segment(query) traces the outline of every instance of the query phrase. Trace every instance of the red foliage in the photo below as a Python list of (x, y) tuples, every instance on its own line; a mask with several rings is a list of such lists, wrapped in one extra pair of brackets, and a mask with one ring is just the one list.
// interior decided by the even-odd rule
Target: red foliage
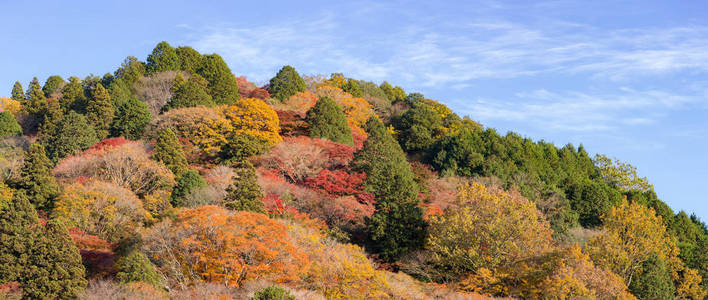
[(270, 98), (270, 94), (269, 93), (266, 89), (261, 88), (257, 88), (250, 92), (250, 94), (249, 97), (254, 98), (262, 99), (263, 100)]
[(245, 76), (235, 77), (239, 88), (239, 93), (241, 96), (241, 98), (258, 98), (263, 100), (271, 97), (269, 93), (266, 89), (259, 88), (253, 83), (248, 81)]
[(114, 266), (116, 258), (116, 255), (113, 250), (116, 246), (116, 244), (108, 242), (94, 235), (88, 234), (76, 227), (73, 227), (68, 229), (70, 235), (76, 246), (80, 249), (80, 253), (82, 257), (82, 261), (87, 270), (87, 274), (89, 278), (106, 278), (112, 276), (116, 273)]
[(261, 200), (264, 202), (267, 211), (270, 215), (291, 216), (295, 216), (300, 214), (294, 207), (283, 203), (285, 202), (276, 194), (271, 193), (267, 195)]
[(17, 282), (11, 281), (13, 282), (7, 282), (3, 284), (0, 284), (0, 297), (7, 297), (7, 299), (20, 299), (22, 295), (22, 290), (21, 285)]
[(101, 239), (97, 236), (86, 233), (77, 227), (72, 227), (68, 229), (71, 238), (79, 249), (84, 250), (95, 250), (112, 251), (116, 245), (105, 240)]
[(366, 173), (348, 173), (342, 170), (331, 171), (326, 169), (320, 172), (317, 176), (307, 178), (301, 183), (305, 186), (325, 193), (331, 197), (329, 198), (335, 198), (345, 196), (355, 196), (358, 201), (365, 204), (371, 204), (375, 203), (373, 195), (364, 191), (364, 182), (366, 178)]
[(303, 116), (298, 113), (298, 112), (286, 110), (276, 110), (276, 112), (280, 121), (280, 136), (294, 136), (305, 135), (307, 131), (308, 125), (304, 120)]
[(303, 143), (316, 145), (324, 150), (332, 164), (333, 165), (329, 167), (346, 166), (353, 159), (356, 148), (345, 144), (337, 143), (326, 139), (312, 138), (305, 136), (298, 136), (296, 137), (287, 138), (284, 140), (299, 143)]
[(119, 146), (127, 143), (130, 141), (122, 137), (115, 137), (117, 138), (112, 138), (104, 139), (89, 147), (89, 150), (98, 151), (100, 151), (107, 148), (111, 148)]

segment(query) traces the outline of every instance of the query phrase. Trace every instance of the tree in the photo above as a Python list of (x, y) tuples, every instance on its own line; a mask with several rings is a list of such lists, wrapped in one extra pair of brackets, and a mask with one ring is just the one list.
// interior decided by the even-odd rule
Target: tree
[(656, 255), (651, 255), (648, 260), (644, 261), (642, 264), (642, 271), (629, 287), (632, 293), (639, 299), (667, 299), (665, 300), (675, 299), (675, 288), (671, 277), (663, 261), (659, 259)]
[(176, 50), (165, 41), (162, 41), (156, 45), (152, 52), (147, 58), (147, 63), (145, 66), (147, 73), (150, 74), (171, 70), (178, 70), (180, 66), (180, 62)]
[(146, 70), (145, 65), (136, 58), (132, 56), (128, 56), (123, 62), (120, 68), (114, 72), (116, 80), (121, 80), (126, 87), (130, 87), (146, 74)]
[(58, 130), (58, 126), (64, 117), (64, 112), (58, 99), (50, 99), (48, 105), (44, 122), (40, 125), (39, 132), (39, 143), (46, 144), (47, 139), (51, 137), (56, 135)]
[(7, 137), (21, 135), (22, 133), (22, 129), (18, 123), (13, 115), (8, 111), (0, 111), (0, 139)]
[(259, 184), (258, 184), (256, 171), (254, 166), (249, 161), (245, 161), (237, 169), (232, 183), (227, 190), (227, 195), (224, 201), (225, 206), (231, 209), (256, 212), (261, 213), (265, 213), (264, 205), (261, 199), (263, 197), (263, 193)]
[(609, 184), (619, 187), (623, 192), (637, 190), (635, 191), (645, 192), (653, 189), (653, 185), (651, 185), (646, 177), (639, 177), (637, 173), (636, 167), (616, 159), (613, 160), (604, 155), (597, 154), (592, 162), (598, 167), (600, 174), (605, 180)]
[(62, 221), (58, 219), (51, 219), (46, 226), (46, 247), (35, 249), (42, 252), (37, 254), (45, 257), (43, 261), (49, 265), (45, 267), (47, 278), (39, 280), (33, 280), (30, 282), (40, 285), (38, 288), (41, 292), (34, 295), (31, 293), (27, 296), (40, 296), (36, 298), (72, 299), (76, 297), (85, 289), (87, 282), (84, 276), (85, 270), (79, 250), (72, 240), (67, 229)]
[(341, 88), (346, 92), (350, 94), (355, 97), (362, 97), (364, 96), (359, 84), (356, 80), (350, 79), (348, 79), (346, 83)]
[(310, 109), (307, 113), (306, 121), (310, 124), (310, 137), (317, 138), (325, 138), (335, 142), (351, 145), (353, 144), (352, 133), (342, 109), (329, 97), (321, 97), (316, 103), (314, 107)]
[(136, 140), (142, 137), (146, 127), (152, 119), (153, 117), (152, 113), (148, 110), (147, 105), (143, 102), (131, 97), (126, 101), (118, 104), (115, 110), (115, 118), (113, 119), (111, 132), (113, 136), (123, 136), (132, 140)]
[(190, 194), (200, 188), (206, 187), (207, 186), (206, 182), (200, 175), (197, 171), (190, 169), (180, 175), (170, 197), (170, 201), (173, 207), (179, 207), (183, 206), (183, 199)]
[(111, 102), (108, 91), (99, 82), (96, 86), (92, 93), (92, 98), (88, 103), (86, 110), (86, 116), (87, 120), (94, 128), (98, 139), (102, 139), (108, 136), (114, 116), (114, 108)]
[(380, 254), (385, 260), (392, 260), (403, 254), (422, 247), (425, 236), (425, 224), (417, 195), (418, 190), (410, 167), (400, 146), (377, 118), (373, 117), (367, 121), (366, 127), (369, 137), (365, 142), (362, 149), (357, 152), (352, 162), (354, 170), (366, 173), (366, 191), (374, 195), (376, 203), (374, 216), (366, 219), (372, 251)]
[(219, 55), (215, 54), (204, 55), (202, 59), (201, 65), (197, 68), (196, 73), (200, 75), (207, 80), (209, 92), (213, 100), (217, 104), (231, 104), (240, 99), (240, 95), (238, 92), (238, 85), (234, 76), (228, 66)]
[(254, 293), (254, 296), (249, 299), (254, 300), (295, 300), (296, 298), (290, 294), (290, 292), (281, 287), (277, 286), (269, 286), (265, 288)]
[(21, 103), (24, 103), (25, 99), (25, 94), (22, 86), (20, 82), (16, 81), (13, 86), (11, 94), (12, 99)]
[(197, 69), (200, 65), (202, 59), (202, 55), (191, 47), (185, 46), (181, 46), (176, 48), (176, 55), (178, 56), (179, 64), (179, 69), (191, 73), (195, 73)]
[(22, 190), (14, 192), (5, 185), (0, 182), (0, 284), (15, 281), (21, 282), (24, 278), (25, 272), (29, 266), (33, 263), (32, 251), (40, 237), (38, 233), (41, 229), (36, 212), (25, 193)]
[(159, 135), (155, 145), (153, 156), (155, 160), (160, 161), (173, 172), (176, 176), (180, 176), (188, 170), (188, 165), (182, 146), (177, 137), (177, 136), (171, 129), (167, 128), (159, 132)]
[(248, 135), (256, 139), (261, 140), (269, 146), (272, 146), (283, 140), (279, 134), (280, 129), (278, 116), (271, 106), (270, 106), (262, 100), (255, 98), (246, 98), (238, 101), (234, 104), (224, 109), (223, 114), (230, 123), (233, 128), (233, 133), (240, 135)]
[(32, 203), (36, 208), (41, 209), (50, 210), (53, 206), (53, 200), (59, 193), (59, 187), (52, 173), (52, 163), (46, 156), (44, 147), (38, 143), (33, 143), (30, 147), (21, 172), (21, 176), (22, 180), (19, 187), (24, 190), (27, 196), (32, 199)]
[(384, 81), (380, 86), (380, 87), (384, 92), (387, 96), (388, 100), (392, 102), (401, 101), (402, 101), (408, 96), (402, 88), (398, 86), (394, 87), (390, 84), (388, 82)]
[(155, 267), (145, 254), (135, 251), (119, 259), (116, 263), (116, 270), (117, 268), (116, 279), (120, 282), (126, 284), (133, 282), (142, 282), (150, 284), (154, 286), (159, 287), (163, 281), (161, 276), (157, 271)]
[(265, 153), (270, 147), (270, 145), (262, 140), (249, 135), (231, 133), (226, 137), (227, 141), (224, 146), (223, 146), (219, 155), (223, 162), (232, 164), (241, 162), (250, 157), (256, 156)]
[(299, 92), (306, 91), (307, 87), (304, 81), (292, 66), (286, 65), (280, 69), (276, 76), (271, 79), (268, 88), (268, 90), (272, 97), (283, 101)]
[(61, 91), (61, 89), (65, 83), (64, 79), (61, 76), (55, 75), (48, 77), (42, 89), (46, 97), (49, 98), (54, 94)]
[(404, 149), (408, 151), (413, 151), (426, 150), (435, 142), (437, 137), (441, 135), (444, 126), (442, 116), (434, 110), (432, 106), (425, 103), (418, 103), (404, 113), (396, 124), (396, 129), (399, 130), (399, 139)]
[(42, 123), (47, 106), (47, 100), (36, 77), (34, 77), (30, 84), (28, 88), (26, 97), (26, 101), (23, 106), (26, 112), (36, 118), (38, 125)]
[(55, 163), (60, 159), (77, 153), (86, 149), (98, 141), (95, 130), (88, 122), (84, 116), (72, 111), (71, 111), (59, 122), (56, 135), (48, 137), (45, 145), (48, 157)]
[(79, 77), (70, 77), (68, 82), (62, 89), (62, 93), (61, 104), (62, 108), (66, 113), (70, 110), (74, 110), (78, 112), (82, 112), (85, 110), (87, 98), (80, 81)]
[(211, 106), (215, 105), (210, 94), (209, 96), (207, 87), (208, 83), (204, 78), (197, 74), (193, 74), (185, 83), (179, 85), (178, 80), (180, 79), (185, 80), (179, 75), (175, 78), (173, 86), (175, 90), (172, 94), (172, 96), (163, 109), (165, 111), (172, 108), (191, 107), (200, 105)]

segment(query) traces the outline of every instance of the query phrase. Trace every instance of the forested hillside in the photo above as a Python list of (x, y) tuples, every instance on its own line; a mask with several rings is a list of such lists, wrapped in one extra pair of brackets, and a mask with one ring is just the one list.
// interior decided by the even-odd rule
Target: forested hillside
[(581, 144), (560, 147), (510, 132), (503, 135), (474, 121), (472, 116), (462, 118), (440, 102), (386, 82), (376, 83), (354, 79), (342, 74), (304, 76), (286, 65), (266, 84), (260, 87), (229, 67), (218, 54), (202, 54), (187, 46), (176, 47), (161, 41), (144, 60), (128, 56), (115, 72), (87, 78), (51, 76), (44, 82), (14, 83), (11, 96), (0, 99), (0, 298), (17, 299), (477, 299), (500, 297), (535, 299), (705, 299), (708, 288), (708, 227), (693, 214), (672, 211), (630, 164), (602, 155), (590, 156)]

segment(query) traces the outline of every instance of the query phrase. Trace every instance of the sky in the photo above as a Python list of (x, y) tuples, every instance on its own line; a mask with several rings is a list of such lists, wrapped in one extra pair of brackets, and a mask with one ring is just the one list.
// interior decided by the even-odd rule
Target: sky
[(292, 65), (302, 74), (329, 74), (339, 71), (349, 77), (380, 83), (384, 80), (448, 105), (459, 115), (468, 116), (501, 133), (512, 131), (529, 138), (551, 142), (559, 146), (582, 144), (590, 154), (599, 153), (630, 163), (655, 186), (656, 193), (676, 211), (694, 212), (708, 222), (708, 200), (703, 186), (708, 180), (708, 43), (708, 1), (360, 1), (208, 1), (117, 1), (24, 1), (0, 0), (0, 96), (9, 96), (14, 81), (20, 81), (25, 88), (35, 75), (42, 83), (49, 75), (74, 76), (101, 75), (115, 70), (128, 55), (144, 60), (158, 42), (165, 40), (174, 46), (189, 45), (203, 53), (220, 53), (234, 73), (262, 85), (284, 65)]

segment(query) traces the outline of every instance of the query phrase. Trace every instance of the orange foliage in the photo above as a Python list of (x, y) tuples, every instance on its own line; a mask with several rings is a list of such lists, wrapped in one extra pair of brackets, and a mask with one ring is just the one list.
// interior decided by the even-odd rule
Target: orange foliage
[(270, 98), (269, 92), (265, 89), (259, 88), (253, 83), (248, 81), (245, 76), (239, 76), (241, 77), (236, 77), (236, 81), (238, 85), (241, 98), (258, 98), (264, 100)]

